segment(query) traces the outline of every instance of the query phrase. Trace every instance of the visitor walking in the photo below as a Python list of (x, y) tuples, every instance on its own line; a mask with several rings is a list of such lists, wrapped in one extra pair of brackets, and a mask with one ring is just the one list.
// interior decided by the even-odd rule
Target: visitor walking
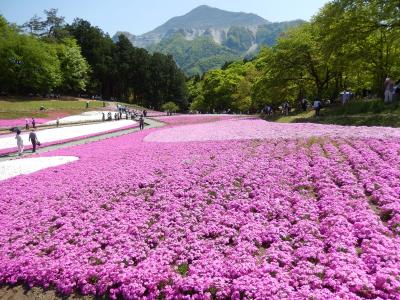
[(291, 108), (290, 110), (290, 104), (287, 102), (286, 101), (283, 105), (283, 114), (286, 116), (288, 116), (290, 112)]
[(102, 112), (102, 120), (104, 123), (105, 119), (105, 114), (106, 113)]
[(36, 126), (36, 122), (34, 118), (32, 118), (32, 128), (34, 128), (35, 130)]
[(56, 120), (56, 127), (59, 127), (60, 122), (58, 117)]
[(36, 151), (36, 147), (39, 146), (40, 146), (40, 142), (38, 140), (37, 136), (35, 132), (35, 129), (33, 128), (29, 135), (29, 140), (32, 144), (32, 153), (35, 153)]
[(322, 105), (320, 100), (317, 97), (314, 102), (313, 107), (315, 110), (315, 114), (316, 116), (320, 116), (320, 112), (321, 108)]
[(394, 83), (392, 79), (388, 77), (387, 79), (386, 77), (385, 84), (384, 103), (390, 103), (394, 100), (393, 99)]
[(342, 96), (342, 105), (346, 105), (350, 100), (351, 96), (351, 92), (346, 89), (345, 89)]
[(308, 106), (308, 102), (307, 99), (303, 98), (301, 101), (301, 107), (304, 112), (307, 111)]
[(17, 140), (18, 154), (20, 157), (22, 154), (24, 149), (23, 140), (20, 134), (21, 134), (21, 131), (19, 130), (17, 130), (15, 139)]
[(143, 130), (144, 128), (144, 120), (143, 116), (144, 115), (140, 116), (139, 122), (140, 128), (140, 130)]
[(86, 101), (86, 109), (90, 108), (89, 107), (89, 101)]
[(25, 129), (28, 130), (29, 130), (29, 123), (28, 119), (25, 119)]

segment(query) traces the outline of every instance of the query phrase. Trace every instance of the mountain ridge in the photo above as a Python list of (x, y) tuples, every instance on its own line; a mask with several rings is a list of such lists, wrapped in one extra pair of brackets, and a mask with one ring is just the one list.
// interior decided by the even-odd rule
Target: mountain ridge
[[(163, 24), (144, 34), (136, 36), (128, 32), (117, 32), (113, 38), (116, 42), (120, 34), (125, 35), (134, 46), (150, 50), (173, 55), (178, 65), (189, 75), (199, 72), (201, 73), (220, 66), (227, 60), (237, 59), (254, 54), (264, 45), (272, 46), (283, 31), (304, 21), (300, 20), (285, 22), (271, 22), (253, 13), (231, 12), (205, 5), (201, 5), (183, 15), (172, 18)], [(197, 66), (193, 67), (196, 59), (202, 63), (201, 67)], [(203, 56), (195, 51), (205, 52)], [(227, 56), (224, 62), (224, 55)]]

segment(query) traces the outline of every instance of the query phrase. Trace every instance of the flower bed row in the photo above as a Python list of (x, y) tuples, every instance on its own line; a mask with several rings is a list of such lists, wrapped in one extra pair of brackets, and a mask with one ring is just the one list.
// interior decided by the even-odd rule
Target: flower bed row
[[(24, 127), (26, 122), (24, 118), (22, 119), (1, 119), (0, 122), (0, 128), (5, 128), (18, 127)], [(51, 121), (51, 119), (37, 118), (35, 118), (35, 121), (37, 125), (46, 123), (47, 122)], [(31, 118), (28, 118), (29, 124), (31, 127)]]

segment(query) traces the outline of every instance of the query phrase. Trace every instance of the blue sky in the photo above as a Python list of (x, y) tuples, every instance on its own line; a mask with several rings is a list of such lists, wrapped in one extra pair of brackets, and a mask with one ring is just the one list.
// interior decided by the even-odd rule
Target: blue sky
[(283, 21), (299, 19), (309, 20), (328, 0), (322, 0), (201, 0), (55, 0), (0, 0), (0, 12), (8, 21), (22, 24), (31, 18), (34, 14), (41, 15), (44, 9), (59, 8), (59, 15), (65, 16), (68, 23), (76, 17), (82, 18), (97, 26), (112, 35), (119, 30), (128, 31), (134, 34), (141, 34), (151, 30), (160, 25), (172, 17), (182, 15), (200, 5), (204, 4), (226, 10), (235, 11), (251, 12), (259, 15), (270, 21)]

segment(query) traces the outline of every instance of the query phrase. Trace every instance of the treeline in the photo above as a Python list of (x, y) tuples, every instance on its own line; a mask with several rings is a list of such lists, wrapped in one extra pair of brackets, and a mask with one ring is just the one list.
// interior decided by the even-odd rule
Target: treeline
[(176, 64), (171, 56), (155, 53), (151, 54), (143, 49), (135, 48), (124, 36), (120, 36), (116, 43), (99, 28), (82, 19), (75, 19), (72, 24), (66, 24), (63, 17), (57, 16), (57, 10), (52, 9), (45, 12), (46, 19), (35, 16), (28, 22), (21, 26), (10, 24), (0, 15), (0, 91), (4, 93), (24, 95), (30, 93), (38, 94), (57, 93), (72, 95), (84, 94), (88, 96), (100, 96), (104, 99), (114, 98), (123, 101), (128, 101), (156, 108), (169, 101), (174, 101), (185, 107), (185, 76)]
[(227, 110), (247, 112), (260, 110), (266, 105), (279, 106), (283, 101), (288, 101), (295, 105), (304, 97), (312, 101), (314, 98), (336, 100), (344, 89), (348, 89), (358, 96), (373, 95), (380, 98), (383, 94), (384, 82), (387, 76), (397, 81), (400, 77), (400, 5), (398, 1), (390, 0), (335, 0), (325, 5), (315, 17), (309, 22), (287, 31), (272, 48), (265, 48), (253, 60), (226, 64), (223, 69), (211, 71), (201, 77), (195, 76), (189, 80), (188, 87), (191, 109), (206, 112)]
[(41, 33), (40, 37), (35, 34), (27, 34), (15, 25), (9, 25), (4, 18), (0, 16), (0, 92), (5, 93), (18, 94), (39, 93), (43, 94), (55, 91), (63, 93), (75, 93), (86, 89), (90, 68), (86, 60), (81, 54), (80, 47), (74, 39), (65, 34), (61, 35), (59, 30), (60, 18), (56, 17), (54, 11), (49, 11), (47, 14), (47, 20), (32, 26), (32, 32), (40, 29)]

